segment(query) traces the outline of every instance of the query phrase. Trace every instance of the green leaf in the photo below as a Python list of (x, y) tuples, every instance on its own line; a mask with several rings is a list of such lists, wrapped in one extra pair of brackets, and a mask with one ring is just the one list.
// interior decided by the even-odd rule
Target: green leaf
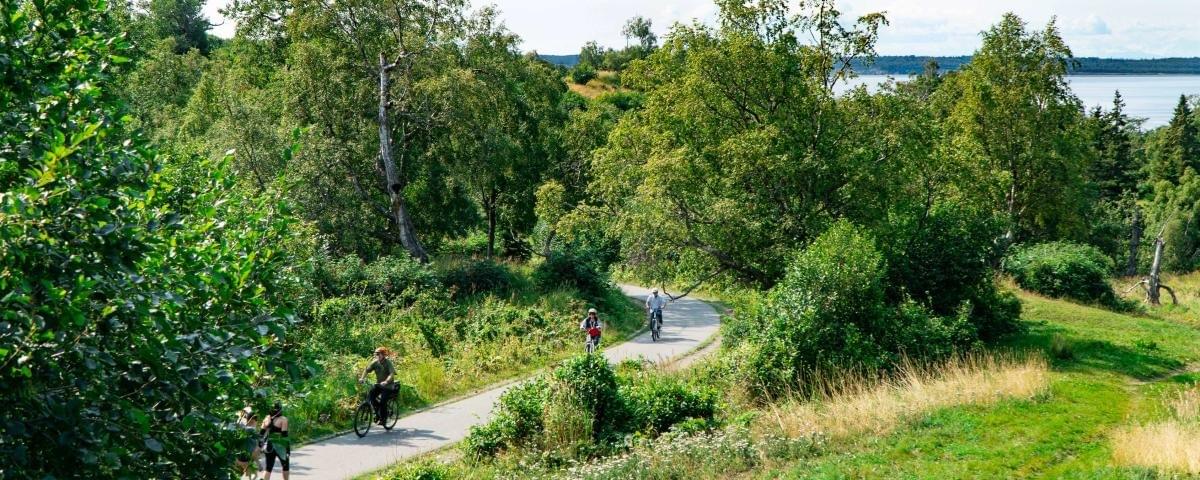
[(152, 451), (158, 453), (163, 452), (163, 445), (157, 440), (152, 437), (146, 437), (144, 441), (146, 447)]

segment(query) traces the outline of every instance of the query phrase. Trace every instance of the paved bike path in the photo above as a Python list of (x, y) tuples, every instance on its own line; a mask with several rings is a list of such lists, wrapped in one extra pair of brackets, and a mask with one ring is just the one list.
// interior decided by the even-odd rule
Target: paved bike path
[[(511, 383), (401, 418), (394, 430), (388, 432), (376, 426), (362, 439), (351, 433), (301, 447), (291, 453), (290, 466), (291, 478), (329, 480), (346, 479), (361, 475), (462, 440), (471, 426), (485, 422), (490, 418), (492, 407), (503, 392), (516, 383)], [(653, 342), (648, 331), (624, 343), (603, 350), (605, 357), (611, 362), (640, 357), (657, 362), (664, 362), (686, 354), (717, 333), (719, 326), (719, 313), (706, 303), (691, 298), (684, 298), (670, 303), (664, 310), (660, 341)], [(640, 302), (650, 293), (643, 287), (621, 285), (622, 292)]]

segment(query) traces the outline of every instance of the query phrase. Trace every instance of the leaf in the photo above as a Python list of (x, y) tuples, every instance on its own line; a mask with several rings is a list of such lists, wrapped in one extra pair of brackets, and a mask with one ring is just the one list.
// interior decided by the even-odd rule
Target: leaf
[(152, 451), (160, 454), (163, 450), (163, 445), (157, 440), (152, 437), (146, 437), (144, 441), (146, 447)]

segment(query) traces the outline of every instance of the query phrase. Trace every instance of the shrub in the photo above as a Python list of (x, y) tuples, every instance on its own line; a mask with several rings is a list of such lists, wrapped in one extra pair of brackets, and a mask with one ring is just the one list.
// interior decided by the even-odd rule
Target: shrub
[(485, 424), (473, 426), (463, 444), (464, 451), (470, 457), (477, 459), (490, 457), (506, 449), (523, 445), (540, 435), (543, 429), (542, 415), (549, 392), (545, 377), (539, 376), (513, 387), (502, 395), (495, 409), (495, 415), (492, 420)]
[(380, 303), (410, 304), (422, 290), (441, 288), (441, 284), (432, 271), (408, 256), (387, 256), (381, 257), (370, 263), (365, 263), (355, 255), (348, 255), (340, 258), (319, 260), (316, 269), (314, 281), (326, 297), (353, 295), (361, 295), (372, 296)]
[(621, 389), (631, 418), (632, 428), (657, 434), (665, 432), (674, 425), (690, 419), (710, 420), (716, 411), (716, 393), (710, 390), (689, 388), (687, 384), (675, 377), (663, 375), (640, 375)]
[(563, 287), (571, 287), (592, 298), (602, 297), (608, 285), (608, 277), (589, 259), (566, 252), (557, 252), (552, 254), (536, 267), (532, 275), (532, 279), (535, 285), (543, 291), (548, 291)]
[(591, 64), (585, 62), (581, 62), (572, 68), (569, 73), (571, 79), (573, 83), (580, 85), (586, 84), (597, 76), (597, 72)]
[(605, 93), (597, 96), (596, 101), (610, 104), (622, 111), (636, 110), (641, 108), (645, 100), (645, 93), (627, 90), (622, 90)]
[(724, 330), (732, 345), (743, 343), (733, 357), (734, 365), (753, 393), (767, 397), (812, 387), (808, 383), (812, 376), (826, 370), (859, 369), (871, 371), (891, 368), (902, 354), (943, 356), (957, 350), (969, 348), (978, 340), (977, 327), (971, 319), (973, 309), (967, 302), (951, 315), (938, 315), (925, 305), (908, 299), (889, 306), (883, 294), (886, 265), (872, 238), (859, 228), (841, 221), (833, 226), (796, 257), (783, 280), (771, 289), (764, 300), (739, 306), (740, 315), (731, 320)]
[(1106, 277), (1112, 269), (1111, 261), (1095, 247), (1068, 242), (1049, 242), (1015, 249), (1005, 260), (1004, 269), (1023, 288), (1054, 298), (1067, 298), (1083, 302), (1111, 306), (1120, 305)]
[(456, 295), (473, 295), (483, 293), (500, 293), (510, 291), (515, 281), (514, 276), (505, 266), (489, 260), (475, 260), (458, 263), (442, 271), (438, 276), (441, 282), (445, 287), (453, 290)]

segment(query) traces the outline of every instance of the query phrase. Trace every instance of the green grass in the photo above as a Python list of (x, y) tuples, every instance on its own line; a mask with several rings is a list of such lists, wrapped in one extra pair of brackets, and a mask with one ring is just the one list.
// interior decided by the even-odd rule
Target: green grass
[[(293, 435), (302, 442), (349, 430), (349, 416), (366, 390), (354, 382), (366, 364), (375, 344), (384, 345), (396, 352), (393, 361), (401, 383), (408, 386), (404, 408), (409, 411), (427, 407), (543, 368), (582, 350), (582, 338), (578, 331), (578, 323), (589, 306), (599, 306), (607, 326), (605, 341), (609, 344), (623, 341), (642, 327), (642, 313), (614, 287), (601, 299), (587, 299), (570, 288), (541, 293), (529, 283), (530, 267), (522, 265), (509, 265), (516, 278), (513, 290), (504, 294), (480, 294), (426, 307), (419, 302), (410, 307), (380, 311), (361, 318), (344, 319), (350, 325), (318, 326), (303, 332), (315, 352), (317, 373), (287, 405)], [(496, 315), (508, 315), (505, 325), (494, 338), (483, 340), (470, 336), (471, 330), (486, 327)], [(434, 352), (417, 324), (430, 319), (436, 334), (446, 342), (446, 352)], [(529, 316), (541, 318), (544, 325), (530, 325)], [(337, 328), (323, 333), (320, 328)]]
[(1194, 373), (1173, 374), (1200, 357), (1200, 333), (1192, 327), (1152, 316), (1129, 316), (1023, 293), (1022, 299), (1028, 332), (1008, 343), (1007, 347), (1048, 349), (1055, 335), (1065, 340), (1073, 352), (1072, 360), (1055, 359), (1051, 393), (1035, 401), (1010, 401), (987, 407), (957, 407), (934, 412), (885, 437), (862, 437), (844, 445), (830, 446), (824, 453), (783, 466), (750, 473), (755, 478), (1123, 478), (1146, 476), (1148, 472), (1113, 466), (1109, 435), (1115, 427), (1164, 417), (1163, 395), (1200, 378)]

